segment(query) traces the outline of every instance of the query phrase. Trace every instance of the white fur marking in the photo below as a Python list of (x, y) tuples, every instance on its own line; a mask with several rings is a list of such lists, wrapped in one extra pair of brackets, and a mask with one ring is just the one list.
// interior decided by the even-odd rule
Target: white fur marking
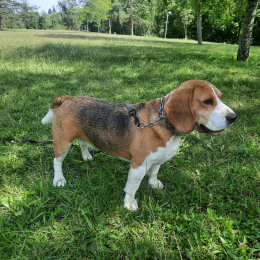
[(43, 125), (52, 123), (54, 118), (54, 114), (52, 110), (50, 108), (48, 112), (46, 115), (42, 120), (43, 121), (41, 121)]

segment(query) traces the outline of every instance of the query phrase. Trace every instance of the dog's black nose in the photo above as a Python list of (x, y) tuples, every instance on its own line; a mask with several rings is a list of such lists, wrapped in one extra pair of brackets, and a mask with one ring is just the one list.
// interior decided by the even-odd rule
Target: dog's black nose
[(226, 120), (231, 124), (236, 120), (237, 116), (235, 113), (232, 113), (226, 116)]

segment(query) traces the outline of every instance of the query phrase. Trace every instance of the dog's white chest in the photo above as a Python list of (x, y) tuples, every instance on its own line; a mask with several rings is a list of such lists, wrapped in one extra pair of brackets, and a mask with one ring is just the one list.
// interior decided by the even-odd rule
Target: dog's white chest
[(178, 150), (180, 144), (181, 136), (174, 136), (167, 142), (165, 147), (160, 147), (157, 149), (159, 150), (154, 153), (150, 153), (150, 155), (145, 159), (144, 163), (149, 169), (152, 165), (161, 164), (162, 164), (170, 159), (175, 155)]

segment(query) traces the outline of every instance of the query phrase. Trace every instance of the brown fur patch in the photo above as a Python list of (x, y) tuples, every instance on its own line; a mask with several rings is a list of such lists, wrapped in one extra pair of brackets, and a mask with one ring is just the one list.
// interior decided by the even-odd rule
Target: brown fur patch
[(53, 109), (57, 109), (60, 105), (68, 100), (74, 96), (65, 95), (61, 95), (61, 96), (56, 97), (53, 101), (50, 108)]
[(194, 90), (194, 86), (186, 85), (182, 85), (169, 94), (170, 95), (165, 105), (165, 112), (168, 123), (175, 129), (178, 133), (185, 134), (189, 133), (194, 130), (195, 124), (195, 119), (193, 111), (191, 107), (191, 103), (193, 98)]

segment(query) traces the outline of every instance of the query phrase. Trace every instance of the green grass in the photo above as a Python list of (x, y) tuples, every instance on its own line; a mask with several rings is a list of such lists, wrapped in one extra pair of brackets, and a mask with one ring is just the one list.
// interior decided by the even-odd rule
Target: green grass
[(52, 140), (51, 126), (43, 126), (41, 122), (54, 98), (60, 94), (75, 95), (87, 95), (121, 103), (132, 103), (145, 101), (165, 95), (185, 81), (191, 79), (203, 79), (211, 82), (223, 92), (223, 101), (237, 113), (238, 118), (234, 125), (219, 135), (211, 136), (194, 132), (183, 138), (182, 145), (175, 157), (160, 167), (159, 178), (166, 187), (161, 191), (149, 189), (146, 176), (137, 192), (139, 209), (133, 213), (123, 207), (124, 189), (130, 164), (104, 153), (95, 154), (92, 162), (81, 161), (80, 147), (73, 147), (65, 159), (63, 169), (68, 186), (60, 188), (52, 188), (53, 170), (53, 145), (14, 143), (0, 144), (0, 259), (181, 259), (260, 259), (260, 151), (259, 146), (260, 134), (260, 73), (260, 47), (251, 47), (249, 62), (236, 62), (238, 45), (230, 45), (205, 43), (200, 47), (193, 41), (163, 39), (62, 31), (13, 30), (0, 33), (0, 139), (9, 137)]

